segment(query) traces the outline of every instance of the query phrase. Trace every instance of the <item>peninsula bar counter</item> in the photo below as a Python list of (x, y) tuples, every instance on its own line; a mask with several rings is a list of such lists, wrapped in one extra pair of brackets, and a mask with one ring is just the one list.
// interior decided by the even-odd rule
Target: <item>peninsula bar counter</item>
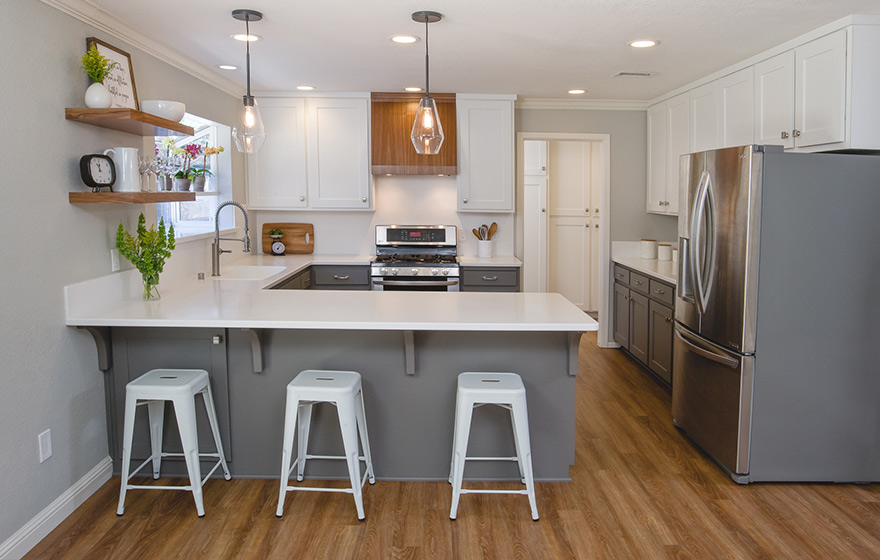
[[(539, 480), (569, 480), (569, 467), (574, 462), (575, 380), (579, 334), (597, 329), (597, 323), (558, 294), (519, 293), (275, 290), (265, 289), (303, 268), (293, 266), (262, 280), (218, 279), (163, 281), (160, 301), (141, 302), (138, 273), (123, 273), (66, 287), (67, 325), (89, 330), (98, 348), (98, 367), (105, 375), (109, 451), (117, 474), (120, 470), (122, 413), (126, 383), (152, 368), (202, 368), (209, 371), (223, 440), (233, 476), (273, 479), (279, 475), (286, 385), (303, 369), (355, 370), (362, 375), (368, 429), (376, 475), (380, 479), (446, 480), (449, 472), (457, 375), (464, 371), (507, 371), (519, 374), (526, 385), (535, 477)], [(470, 445), (481, 455), (515, 455), (507, 410), (483, 406), (475, 411)], [(309, 453), (334, 455), (341, 447), (335, 408), (323, 405), (316, 407)], [(516, 462), (469, 462), (465, 477), (519, 480)], [(343, 462), (310, 461), (305, 475), (346, 478)], [(149, 456), (146, 416), (138, 419), (133, 458)], [(177, 445), (174, 420), (168, 413), (165, 434), (169, 446)], [(209, 451), (210, 436), (200, 431), (200, 439)]]

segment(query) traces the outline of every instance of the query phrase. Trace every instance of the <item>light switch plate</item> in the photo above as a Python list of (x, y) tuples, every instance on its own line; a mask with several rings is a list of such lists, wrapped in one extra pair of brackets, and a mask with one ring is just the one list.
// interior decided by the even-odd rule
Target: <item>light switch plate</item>
[(110, 250), (111, 262), (111, 272), (116, 272), (120, 270), (120, 254), (118, 249), (114, 248)]
[(47, 460), (52, 454), (51, 430), (47, 430), (39, 434), (38, 438), (39, 448), (39, 458), (41, 463)]

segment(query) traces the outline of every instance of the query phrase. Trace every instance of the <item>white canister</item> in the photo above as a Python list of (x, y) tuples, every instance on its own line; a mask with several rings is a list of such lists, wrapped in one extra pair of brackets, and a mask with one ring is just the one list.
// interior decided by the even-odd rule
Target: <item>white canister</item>
[(641, 259), (657, 259), (657, 241), (652, 239), (641, 239)]
[(141, 190), (138, 163), (138, 149), (129, 147), (115, 147), (104, 151), (104, 155), (111, 153), (113, 158), (116, 170), (116, 181), (111, 189), (116, 192), (138, 192)]
[(657, 259), (660, 261), (670, 261), (672, 258), (672, 246), (669, 244), (658, 244), (657, 249)]
[(477, 240), (478, 246), (477, 256), (481, 258), (490, 258), (492, 255), (492, 240)]
[(678, 261), (678, 248), (673, 248), (672, 251), (672, 261), (677, 263)]

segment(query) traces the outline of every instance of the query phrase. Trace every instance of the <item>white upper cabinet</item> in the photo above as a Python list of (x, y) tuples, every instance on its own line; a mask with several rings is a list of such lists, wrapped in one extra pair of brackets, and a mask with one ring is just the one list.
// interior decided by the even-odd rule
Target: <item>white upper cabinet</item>
[(665, 213), (665, 204), (667, 188), (667, 168), (669, 161), (667, 131), (667, 117), (666, 112), (667, 102), (662, 102), (647, 108), (647, 163), (648, 167), (647, 184), (647, 212)]
[(289, 98), (262, 97), (258, 100), (266, 131), (266, 139), (260, 152), (247, 155), (248, 207), (254, 209), (288, 210), (309, 209), (370, 209), (372, 204), (372, 176), (370, 172), (370, 105), (369, 94), (343, 97)]
[(721, 147), (719, 140), (719, 131), (717, 119), (718, 101), (717, 86), (716, 82), (712, 82), (693, 89), (689, 91), (691, 139), (692, 148), (696, 152), (714, 149)]
[(754, 108), (753, 101), (754, 79), (753, 68), (749, 67), (724, 77), (717, 80), (718, 106), (718, 129), (720, 146), (725, 147), (741, 146), (753, 143)]
[(257, 153), (246, 155), (248, 195), (248, 207), (254, 209), (298, 209), (307, 207), (305, 108), (305, 100), (301, 98), (261, 98), (258, 102), (265, 126), (266, 136), (262, 149)]
[(690, 129), (690, 94), (686, 92), (663, 102), (648, 108), (648, 172), (647, 211), (653, 213), (678, 215), (679, 160), (680, 156), (691, 152)]
[(754, 95), (756, 111), (755, 135), (758, 143), (781, 144), (787, 148), (818, 146), (846, 141), (846, 83), (847, 51), (846, 30), (840, 30), (759, 63), (755, 65), (755, 88)]
[(514, 96), (459, 95), (456, 98), (457, 128), (459, 154), (457, 182), (458, 210), (464, 212), (472, 211), (485, 212), (514, 212)]
[(547, 152), (548, 150), (547, 141), (541, 140), (524, 141), (523, 155), (524, 161), (524, 175), (529, 176), (543, 176), (547, 174)]
[(370, 164), (370, 98), (329, 98), (310, 98), (307, 103), (308, 113), (308, 181), (309, 201), (311, 208), (334, 209), (370, 209), (372, 202), (372, 178)]

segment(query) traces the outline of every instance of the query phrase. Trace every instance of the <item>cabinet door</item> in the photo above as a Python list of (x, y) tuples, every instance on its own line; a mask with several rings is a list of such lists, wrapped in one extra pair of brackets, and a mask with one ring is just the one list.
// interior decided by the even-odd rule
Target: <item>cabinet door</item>
[(682, 155), (691, 153), (689, 94), (683, 93), (666, 101), (667, 129), (667, 150), (668, 154), (666, 192), (663, 208), (664, 213), (668, 214), (677, 215), (679, 210), (679, 202), (680, 162)]
[(548, 291), (562, 294), (567, 299), (584, 311), (590, 311), (590, 280), (591, 220), (580, 217), (551, 217), (550, 223), (549, 272)]
[(649, 310), (648, 306), (649, 302), (648, 298), (634, 291), (630, 291), (630, 341), (629, 350), (634, 357), (644, 364), (648, 364), (649, 340)]
[(459, 160), (459, 173), (457, 181), (459, 211), (482, 211), (513, 212), (514, 184), (513, 100), (501, 99), (475, 99), (457, 96), (457, 105)]
[(629, 304), (630, 290), (624, 285), (618, 282), (614, 282), (614, 287), (612, 311), (613, 319), (612, 332), (613, 338), (622, 348), (629, 349), (630, 344), (629, 340), (630, 326)]
[(258, 153), (246, 154), (247, 175), (248, 207), (252, 209), (284, 209), (303, 208), (307, 205), (305, 110), (305, 100), (301, 98), (260, 98), (259, 105), (266, 132), (266, 138), (262, 148)]
[(720, 134), (721, 147), (730, 147), (746, 145), (753, 143), (754, 113), (753, 107), (754, 101), (754, 89), (753, 68), (749, 67), (717, 80), (717, 86)]
[(547, 174), (547, 146), (548, 142), (543, 140), (529, 140), (524, 142), (524, 147), (523, 152), (524, 156), (524, 175), (529, 176), (543, 176)]
[(652, 300), (649, 304), (649, 340), (648, 365), (651, 370), (667, 382), (671, 384), (673, 343), (673, 309)]
[(593, 143), (580, 141), (551, 141), (548, 150), (548, 161), (550, 172), (548, 183), (549, 209), (550, 217), (565, 216), (575, 216), (581, 218), (591, 215), (593, 203)]
[(647, 111), (647, 162), (648, 168), (647, 197), (647, 212), (665, 213), (666, 209), (665, 205), (667, 190), (669, 156), (668, 152), (667, 101), (649, 107)]
[(760, 144), (783, 145), (786, 149), (794, 146), (794, 139), (791, 135), (794, 125), (794, 52), (789, 51), (761, 62), (754, 66), (754, 79), (755, 143)]
[(810, 146), (845, 141), (846, 34), (846, 30), (841, 30), (806, 44), (795, 51), (796, 68), (795, 73), (795, 145), (800, 146)]
[(308, 186), (310, 207), (316, 208), (370, 209), (372, 202), (372, 176), (370, 170), (370, 131), (369, 126), (370, 102), (368, 98), (310, 98), (307, 103), (308, 117)]
[(713, 82), (694, 89), (689, 92), (690, 98), (690, 113), (691, 137), (693, 150), (697, 152), (715, 149), (719, 147), (719, 140), (717, 116), (718, 111), (717, 107), (718, 103), (716, 84)]

